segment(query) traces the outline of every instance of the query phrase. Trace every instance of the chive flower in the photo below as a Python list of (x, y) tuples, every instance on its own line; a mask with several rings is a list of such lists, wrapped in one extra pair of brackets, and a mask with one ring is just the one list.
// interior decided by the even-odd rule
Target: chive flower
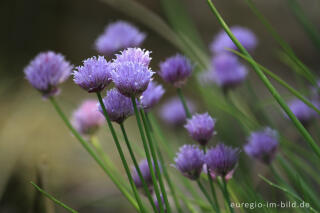
[(257, 159), (262, 162), (266, 164), (270, 164), (274, 158), (278, 148), (278, 136), (276, 131), (271, 129), (271, 128), (266, 127), (264, 130), (251, 133), (251, 134), (248, 139), (248, 143), (244, 146), (244, 151), (251, 157)]
[(138, 30), (136, 27), (129, 23), (124, 21), (115, 21), (117, 22), (110, 23), (105, 29), (104, 33), (98, 37), (95, 43), (95, 47), (97, 51), (101, 54), (106, 55), (110, 55), (120, 50), (122, 50), (131, 47), (136, 47), (140, 46), (145, 39), (146, 35)]
[(212, 148), (208, 150), (205, 156), (205, 162), (209, 169), (210, 173), (211, 173), (217, 176), (221, 176), (225, 178), (226, 178), (232, 174), (236, 166), (238, 161), (239, 149), (235, 148), (229, 147), (223, 144), (219, 144), (214, 148)]
[(98, 110), (97, 103), (97, 101), (93, 100), (86, 100), (73, 112), (71, 122), (72, 120), (72, 124), (77, 131), (81, 134), (87, 136), (93, 135), (96, 131), (105, 121), (105, 119)]
[(163, 95), (165, 91), (162, 85), (158, 84), (153, 81), (151, 81), (148, 86), (148, 87), (142, 94), (140, 98), (140, 102), (141, 106), (145, 109), (149, 109), (151, 108), (159, 102)]
[(147, 88), (149, 83), (152, 79), (152, 75), (154, 74), (148, 65), (149, 65), (151, 59), (149, 56), (150, 51), (143, 50), (139, 48), (128, 48), (118, 55), (116, 55), (116, 58), (113, 63), (112, 78), (115, 85), (119, 92), (128, 97), (134, 96), (135, 97), (139, 97)]
[(72, 65), (67, 61), (66, 61), (64, 56), (58, 53), (51, 51), (39, 53), (29, 64), (24, 70), (25, 76), (31, 85), (40, 92), (41, 92), (44, 98), (47, 98), (51, 96), (57, 95), (59, 92), (58, 85), (62, 83), (67, 80), (70, 75), (72, 69)]
[(174, 158), (175, 164), (175, 168), (176, 168), (186, 177), (192, 180), (194, 180), (198, 179), (202, 171), (203, 166), (204, 162), (204, 155), (203, 151), (198, 148), (197, 146), (193, 145), (182, 145), (184, 146), (180, 147), (179, 151), (176, 155), (175, 160)]
[(74, 82), (85, 90), (90, 93), (96, 92), (100, 92), (111, 83), (111, 64), (102, 56), (94, 57), (83, 60), (83, 66), (78, 66), (73, 73), (74, 78)]
[[(256, 47), (258, 42), (257, 38), (254, 33), (250, 30), (246, 28), (239, 26), (234, 26), (230, 28), (231, 31), (237, 39), (243, 46), (243, 47), (249, 51), (254, 50)], [(215, 37), (213, 41), (210, 45), (210, 48), (213, 53), (219, 53), (227, 51), (226, 48), (232, 49), (236, 50), (237, 48), (233, 42), (229, 37), (225, 31), (220, 31)]]
[[(130, 98), (127, 97), (121, 94), (118, 90), (113, 88), (113, 89), (108, 90), (106, 95), (103, 99), (103, 102), (105, 106), (108, 115), (111, 121), (113, 121), (119, 124), (123, 123), (127, 118), (133, 114), (134, 110), (133, 105)], [(100, 104), (99, 105), (99, 110), (103, 115), (103, 111)]]
[[(141, 172), (143, 178), (150, 190), (152, 190), (153, 183), (150, 168), (147, 159), (143, 159), (143, 160), (139, 162), (139, 168)], [(133, 180), (136, 186), (136, 187), (141, 188), (143, 187), (143, 185), (141, 180), (136, 169), (134, 168), (133, 167), (132, 176)], [(153, 163), (153, 168), (156, 173), (154, 162)], [(157, 177), (157, 174), (156, 175)]]
[[(161, 106), (160, 112), (160, 116), (162, 119), (162, 120), (171, 125), (175, 126), (179, 126), (185, 123), (187, 116), (185, 112), (184, 108), (179, 98), (175, 97), (168, 100), (168, 101)], [(191, 113), (193, 113), (195, 110), (195, 106), (191, 101), (187, 100), (187, 105)]]
[(246, 67), (239, 62), (237, 57), (231, 54), (227, 53), (221, 53), (223, 54), (219, 54), (212, 59), (212, 69), (213, 78), (217, 85), (221, 87), (222, 89), (227, 90), (231, 88), (235, 87), (244, 81), (247, 75), (247, 71)]
[(186, 82), (187, 78), (191, 75), (193, 67), (191, 64), (190, 60), (184, 56), (179, 54), (175, 54), (177, 55), (171, 57), (160, 63), (160, 70), (158, 74), (159, 74), (164, 81), (173, 85), (176, 87), (180, 87)]
[[(307, 125), (315, 118), (318, 116), (317, 112), (312, 109), (299, 99), (294, 99), (288, 103), (289, 108), (302, 124)], [(320, 109), (318, 106), (320, 106), (319, 102), (313, 101), (313, 104)], [(285, 115), (287, 116), (286, 113)]]
[(200, 145), (205, 146), (214, 134), (215, 121), (208, 113), (205, 113), (201, 114), (196, 114), (192, 116), (192, 118), (188, 119), (186, 124), (184, 127), (188, 130), (189, 134), (195, 141), (199, 142)]

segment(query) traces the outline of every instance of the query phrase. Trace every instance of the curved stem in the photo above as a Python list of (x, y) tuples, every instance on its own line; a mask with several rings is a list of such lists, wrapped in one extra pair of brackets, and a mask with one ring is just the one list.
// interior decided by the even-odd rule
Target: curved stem
[[(289, 108), (288, 106), (278, 92), (273, 86), (269, 80), (260, 68), (256, 63), (250, 62), (250, 63), (254, 70), (268, 89), (269, 91), (276, 100), (281, 107), (292, 121), (301, 134), (306, 140), (311, 147), (315, 153), (320, 159), (320, 148), (309, 133), (304, 127), (301, 123), (292, 112)], [(211, 0), (207, 0), (211, 10), (216, 17), (223, 28), (230, 38), (240, 51), (241, 52), (248, 57), (248, 58), (253, 59), (246, 49), (240, 43), (233, 34), (228, 26), (223, 19), (220, 14), (215, 7)]]
[(209, 195), (202, 184), (198, 178), (197, 183), (200, 189), (210, 204), (215, 212), (216, 212), (216, 208), (213, 204), (213, 202), (210, 197)]
[(181, 88), (177, 88), (177, 92), (180, 99), (183, 105), (187, 118), (191, 118), (191, 114), (188, 107), (183, 94)]
[(136, 170), (142, 183), (144, 190), (151, 205), (155, 213), (156, 211), (157, 213), (157, 209), (151, 195), (150, 190), (149, 190), (145, 180), (142, 174), (135, 156), (129, 141), (127, 135), (125, 128), (123, 123), (120, 123), (120, 127), (125, 140), (125, 142), (127, 146), (129, 152), (132, 160), (134, 164)]
[[(134, 95), (133, 97), (132, 95), (131, 100), (133, 104), (135, 114), (138, 127), (141, 137), (146, 155), (153, 183), (156, 196), (156, 198), (157, 198), (160, 210), (161, 213), (164, 213), (164, 209), (163, 205), (161, 201), (162, 200), (161, 197), (160, 191), (158, 187), (157, 181), (154, 169), (153, 162), (152, 162), (149, 150), (145, 136), (142, 124), (140, 118), (139, 113), (136, 102)], [(154, 162), (155, 165), (158, 165), (158, 162)]]
[(127, 190), (115, 179), (111, 173), (107, 168), (102, 161), (96, 154), (92, 148), (89, 145), (82, 137), (73, 127), (63, 112), (58, 104), (55, 100), (54, 97), (50, 97), (49, 99), (52, 104), (57, 112), (64, 122), (71, 132), (91, 156), (98, 164), (109, 177), (128, 200), (135, 208), (135, 209), (139, 210), (137, 203)]
[(128, 178), (132, 189), (138, 204), (141, 212), (145, 212), (145, 210), (142, 203), (136, 187), (132, 178), (132, 176), (130, 170), (126, 161), (125, 157), (118, 139), (115, 131), (112, 124), (107, 112), (101, 96), (100, 92), (98, 92), (96, 93), (101, 107), (109, 128), (111, 132), (113, 138), (119, 154), (123, 165), (124, 167)]
[(149, 127), (147, 123), (145, 114), (143, 109), (140, 109), (140, 113), (144, 126), (148, 141), (151, 153), (151, 155), (155, 163), (155, 168), (158, 176), (160, 188), (162, 192), (163, 198), (166, 205), (166, 209), (168, 213), (172, 212), (171, 211), (171, 208), (170, 208), (166, 191), (164, 184), (164, 182), (162, 178), (161, 171), (157, 158), (157, 155), (154, 146), (154, 141), (152, 141), (152, 140)]

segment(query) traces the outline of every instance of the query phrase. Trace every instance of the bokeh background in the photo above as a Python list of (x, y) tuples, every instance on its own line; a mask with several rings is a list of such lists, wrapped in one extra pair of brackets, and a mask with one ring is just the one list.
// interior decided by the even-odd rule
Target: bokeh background
[[(52, 50), (63, 53), (69, 61), (78, 66), (82, 60), (97, 54), (93, 47), (94, 41), (108, 23), (119, 19), (131, 22), (148, 35), (142, 47), (152, 51), (153, 60), (151, 65), (154, 70), (158, 70), (158, 62), (179, 51), (164, 39), (132, 17), (120, 12), (101, 1), (95, 0), (1, 0), (0, 8), (0, 102), (0, 213), (41, 212), (40, 208), (34, 201), (38, 196), (28, 181), (36, 181), (39, 173), (43, 176), (46, 188), (50, 193), (82, 212), (132, 212), (133, 210), (101, 170), (70, 134), (47, 100), (43, 101), (41, 97), (28, 83), (24, 78), (23, 69), (34, 56), (41, 51)], [(230, 25), (241, 25), (252, 29), (259, 37), (259, 45), (254, 55), (257, 60), (271, 69), (293, 85), (296, 83), (287, 66), (280, 62), (277, 56), (278, 46), (264, 27), (252, 13), (242, 0), (216, 0), (216, 5)], [(301, 60), (314, 70), (319, 70), (319, 53), (288, 8), (286, 1), (269, 0), (267, 1), (255, 1), (257, 5), (277, 30), (293, 48)], [(204, 0), (182, 0), (183, 3), (205, 44), (209, 44), (215, 34), (221, 29)], [(62, 87), (62, 92), (58, 99), (69, 116), (75, 107), (86, 98), (95, 97), (87, 94), (74, 84), (71, 78)], [(315, 26), (320, 26), (320, 0), (300, 0), (302, 6)], [(99, 135), (108, 154), (120, 166), (109, 132), (102, 128)], [(166, 15), (160, 0), (136, 0), (166, 20)], [(254, 74), (250, 72), (250, 80), (258, 93), (267, 100), (270, 96)], [(127, 123), (130, 137), (139, 139), (134, 121), (131, 117)], [(188, 97), (198, 100), (192, 89), (186, 86), (185, 91)], [(169, 132), (173, 138), (186, 133), (182, 132)], [(57, 212), (66, 212), (58, 207), (51, 207)], [(168, 87), (166, 98), (173, 92)], [(283, 118), (274, 118), (283, 122)], [(168, 165), (173, 160), (167, 159)], [(223, 114), (218, 119), (223, 119)]]

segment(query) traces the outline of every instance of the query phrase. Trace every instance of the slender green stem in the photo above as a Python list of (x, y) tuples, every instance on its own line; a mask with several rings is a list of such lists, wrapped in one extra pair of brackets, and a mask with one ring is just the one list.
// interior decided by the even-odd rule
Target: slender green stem
[[(158, 187), (157, 181), (154, 169), (153, 162), (152, 162), (148, 146), (145, 136), (142, 124), (140, 118), (139, 113), (134, 95), (131, 98), (132, 104), (133, 102), (134, 110), (138, 127), (141, 137), (143, 144), (144, 149), (146, 154), (146, 156), (151, 174), (152, 179), (155, 192), (158, 202), (160, 210), (161, 213), (164, 213), (164, 209), (163, 205), (161, 201), (162, 200), (161, 197), (160, 191)], [(155, 165), (159, 164), (157, 163), (159, 162), (154, 162)]]
[(212, 200), (204, 187), (199, 179), (198, 178), (197, 183), (201, 191), (208, 201), (212, 207), (214, 211), (215, 212), (216, 212), (216, 208), (215, 205), (214, 205)]
[(171, 179), (167, 170), (167, 168), (164, 164), (164, 159), (161, 152), (157, 142), (156, 141), (154, 135), (153, 128), (150, 121), (148, 113), (147, 112), (145, 113), (146, 117), (147, 123), (149, 127), (150, 133), (156, 148), (157, 154), (159, 158), (160, 163), (162, 166), (163, 173), (169, 187), (174, 201), (178, 212), (181, 213), (182, 213), (182, 210), (178, 199), (176, 193), (175, 189), (172, 183)]
[[(320, 158), (320, 149), (312, 137), (309, 133), (304, 127), (301, 123), (292, 112), (287, 105), (278, 92), (273, 86), (269, 80), (265, 75), (263, 72), (256, 63), (249, 62), (262, 81), (276, 100), (292, 121), (301, 134), (306, 140), (313, 150), (318, 157)], [(213, 13), (216, 17), (221, 25), (229, 36), (230, 38), (240, 51), (241, 52), (248, 57), (248, 58), (253, 59), (246, 49), (240, 43), (233, 34), (228, 26), (223, 19), (220, 14), (215, 7), (211, 0), (207, 0), (208, 3)]]
[[(216, 193), (214, 187), (212, 178), (209, 171), (209, 169), (207, 166), (207, 172), (206, 170), (208, 178), (211, 192), (212, 194), (212, 196), (214, 200), (215, 208), (217, 212), (220, 212), (220, 209)], [(203, 148), (203, 151), (205, 155), (206, 153), (206, 146), (201, 147)]]
[(153, 200), (149, 189), (142, 174), (135, 156), (129, 141), (127, 135), (125, 128), (123, 123), (120, 123), (120, 127), (125, 140), (125, 142), (127, 146), (129, 152), (132, 160), (134, 164), (136, 170), (142, 183), (144, 190), (149, 201), (155, 213), (156, 211), (157, 213), (157, 209), (155, 205), (154, 200)]
[(182, 92), (181, 88), (177, 88), (177, 92), (180, 99), (183, 105), (187, 118), (191, 118), (192, 115), (191, 114), (189, 109), (187, 105), (187, 103)]
[(45, 196), (57, 204), (70, 212), (74, 213), (78, 213), (79, 212), (75, 210), (58, 200), (48, 193), (42, 189), (33, 182), (31, 181), (30, 183), (40, 192)]
[(101, 107), (109, 128), (110, 130), (119, 154), (123, 165), (124, 167), (128, 178), (132, 189), (138, 204), (141, 212), (146, 212), (140, 198), (139, 194), (132, 178), (132, 176), (128, 165), (123, 152), (120, 144), (115, 131), (112, 124), (107, 112), (101, 96), (100, 92), (98, 92), (96, 93)]
[(134, 199), (130, 194), (123, 186), (113, 179), (111, 174), (107, 167), (104, 164), (102, 160), (98, 157), (94, 151), (89, 145), (83, 138), (73, 127), (55, 100), (54, 97), (50, 97), (49, 99), (52, 104), (57, 112), (64, 122), (69, 129), (76, 138), (91, 156), (98, 164), (103, 170), (110, 178), (115, 184), (118, 188), (128, 200), (135, 208), (135, 209), (139, 210), (137, 203)]
[(166, 211), (169, 213), (171, 212), (170, 204), (169, 204), (167, 195), (163, 179), (161, 173), (161, 169), (158, 162), (157, 157), (157, 155), (154, 146), (154, 142), (151, 137), (149, 126), (147, 123), (145, 113), (143, 109), (140, 109), (140, 113), (143, 123), (145, 130), (151, 153), (155, 166), (156, 171), (159, 182), (160, 187), (163, 197), (164, 201), (166, 205)]
[(234, 210), (231, 206), (231, 202), (227, 186), (227, 183), (224, 177), (222, 179), (223, 183), (225, 198), (227, 202), (230, 212), (233, 213), (234, 211)]

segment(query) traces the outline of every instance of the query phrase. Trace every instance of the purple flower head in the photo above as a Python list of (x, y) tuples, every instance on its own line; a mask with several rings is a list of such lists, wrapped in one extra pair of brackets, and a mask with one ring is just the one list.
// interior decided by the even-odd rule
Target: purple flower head
[(216, 83), (225, 90), (234, 87), (238, 85), (245, 80), (245, 79), (247, 75), (247, 71), (246, 67), (239, 62), (237, 57), (231, 54), (227, 53), (221, 53), (223, 54), (219, 54), (212, 59), (212, 71), (213, 77)]
[(100, 92), (107, 86), (108, 86), (111, 81), (111, 63), (107, 62), (103, 56), (97, 56), (99, 57), (95, 57), (89, 58), (83, 61), (83, 66), (81, 66), (77, 67), (75, 71), (73, 72), (74, 78), (74, 82), (84, 89), (90, 93), (93, 92)]
[(225, 144), (219, 144), (214, 148), (212, 148), (207, 151), (205, 158), (205, 162), (207, 165), (210, 171), (214, 173), (215, 175), (225, 177), (231, 172), (233, 172), (238, 161), (239, 149), (235, 148), (236, 149), (223, 145)]
[(80, 134), (85, 135), (90, 135), (94, 134), (97, 129), (104, 123), (105, 119), (98, 110), (97, 103), (97, 101), (93, 100), (86, 100), (80, 105), (78, 109), (75, 110), (72, 116), (72, 123), (74, 127)]
[[(294, 99), (288, 103), (290, 109), (293, 113), (299, 120), (302, 124), (306, 125), (316, 117), (318, 116), (316, 111), (315, 111), (311, 108), (305, 104), (305, 103), (298, 99)], [(320, 105), (317, 101), (313, 101), (313, 103), (319, 110), (320, 108), (317, 106), (320, 106)]]
[[(140, 161), (139, 166), (139, 168), (143, 177), (143, 178), (148, 186), (151, 187), (153, 185), (151, 173), (149, 165), (147, 159), (143, 159), (145, 160)], [(138, 188), (142, 188), (143, 186), (142, 182), (136, 169), (134, 167), (133, 169), (132, 176), (135, 184)], [(155, 172), (155, 166), (153, 162), (153, 168)]]
[[(230, 29), (239, 42), (248, 50), (252, 50), (256, 47), (258, 42), (256, 37), (254, 33), (250, 30), (246, 28), (238, 26), (234, 26), (230, 28)], [(210, 48), (213, 53), (216, 53), (225, 52), (227, 48), (236, 50), (237, 48), (233, 42), (229, 37), (225, 31), (220, 31), (214, 39), (212, 43), (210, 44)]]
[(153, 81), (151, 81), (148, 86), (148, 87), (142, 94), (140, 98), (140, 103), (144, 109), (148, 109), (152, 108), (155, 104), (157, 104), (163, 95), (165, 91), (162, 85), (159, 85)]
[(47, 51), (49, 52), (44, 52), (37, 55), (29, 64), (24, 70), (25, 75), (27, 80), (29, 81), (32, 86), (43, 94), (43, 97), (49, 97), (55, 95), (59, 92), (58, 85), (66, 80), (70, 75), (72, 69), (72, 65), (67, 61), (65, 59), (63, 55), (56, 53), (52, 51)]
[(244, 147), (245, 152), (251, 157), (257, 159), (266, 164), (270, 164), (274, 157), (278, 148), (278, 142), (277, 133), (276, 131), (269, 128), (265, 128), (263, 131), (259, 131), (251, 133), (250, 138), (249, 136), (248, 142)]
[(198, 148), (197, 146), (193, 145), (183, 145), (179, 150), (174, 160), (175, 162), (175, 166), (184, 176), (190, 178), (188, 179), (194, 180), (198, 179), (202, 171), (203, 166), (204, 162), (204, 155), (203, 151)]
[(215, 120), (207, 113), (203, 113), (205, 114), (197, 114), (193, 115), (191, 119), (188, 119), (186, 124), (185, 127), (189, 133), (192, 138), (198, 142), (203, 146), (205, 146), (211, 138), (214, 132)]
[(110, 55), (120, 50), (122, 50), (129, 47), (136, 47), (141, 45), (141, 44), (144, 40), (146, 36), (144, 33), (140, 32), (137, 28), (130, 24), (124, 21), (118, 21), (108, 25), (105, 29), (104, 33), (98, 37), (95, 43), (95, 47), (97, 51), (101, 54), (108, 55)]
[[(107, 112), (110, 118), (110, 120), (116, 122), (120, 124), (121, 123), (131, 115), (132, 115), (134, 111), (133, 106), (131, 99), (121, 94), (118, 90), (114, 89), (112, 89), (107, 92), (107, 95), (103, 98), (103, 102), (105, 106)], [(99, 106), (99, 110), (103, 115), (103, 112), (100, 104)]]
[[(175, 126), (179, 126), (185, 123), (187, 117), (186, 116), (185, 111), (181, 102), (179, 98), (176, 97), (169, 100), (161, 107), (160, 111), (160, 115), (163, 120), (167, 123)], [(192, 113), (195, 111), (195, 107), (193, 103), (191, 101), (187, 101), (187, 105), (191, 113)]]
[(152, 79), (153, 72), (148, 66), (151, 59), (149, 56), (149, 51), (144, 51), (139, 48), (135, 48), (131, 49), (129, 48), (118, 55), (113, 64), (112, 79), (117, 89), (124, 95), (128, 97), (134, 96), (137, 97), (141, 95), (147, 88), (149, 83)]
[(190, 60), (184, 56), (179, 54), (175, 54), (177, 55), (171, 57), (160, 63), (160, 69), (159, 74), (164, 81), (172, 84), (176, 87), (181, 87), (185, 82), (190, 75), (191, 75), (193, 67), (191, 64)]

